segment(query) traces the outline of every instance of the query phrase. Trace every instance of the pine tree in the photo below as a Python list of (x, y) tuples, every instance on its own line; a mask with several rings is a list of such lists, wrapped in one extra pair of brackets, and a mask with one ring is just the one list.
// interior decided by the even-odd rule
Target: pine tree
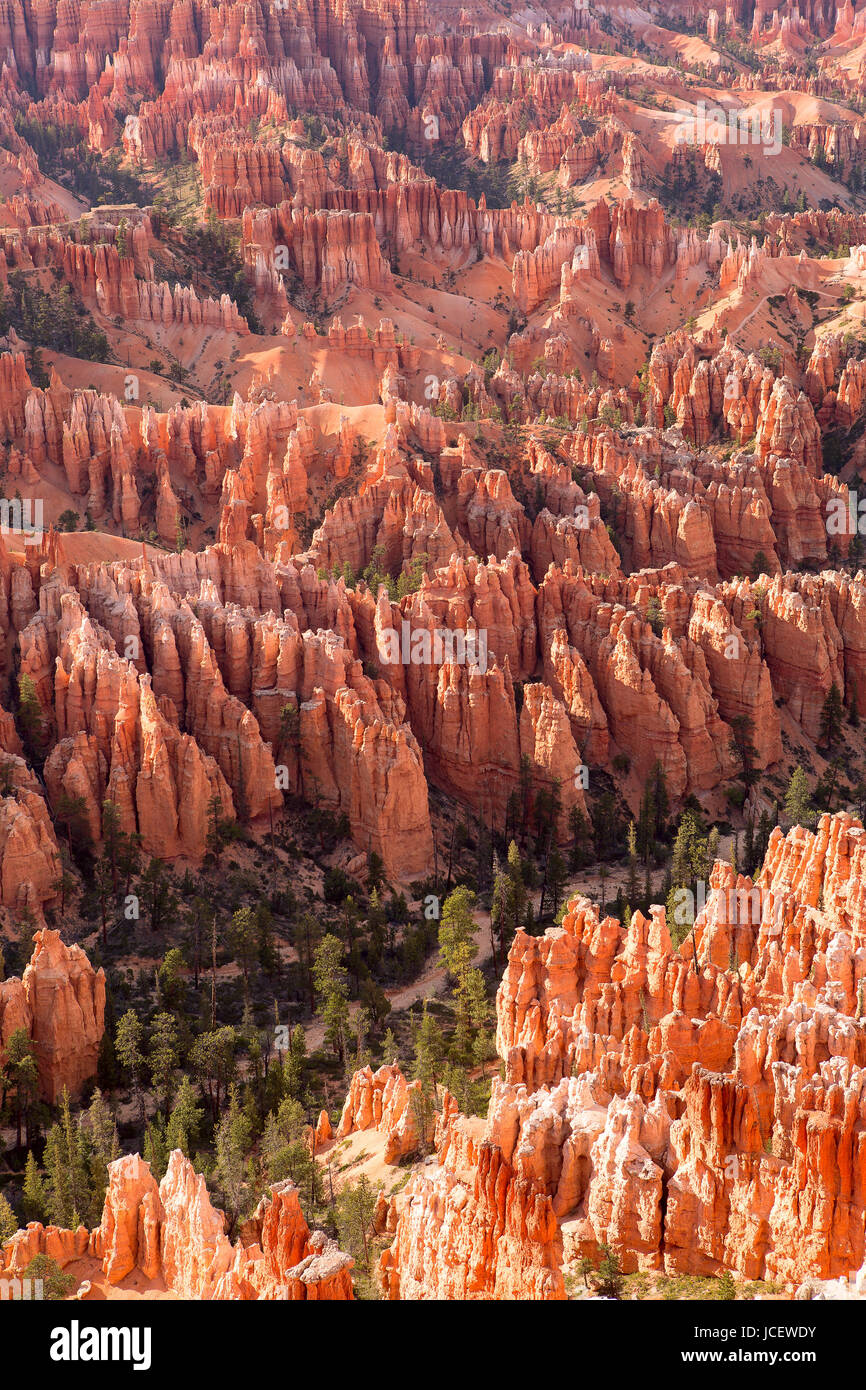
[(570, 854), (570, 866), (573, 871), (580, 868), (584, 862), (586, 855), (585, 847), (588, 834), (588, 827), (586, 817), (577, 805), (570, 807), (568, 815), (568, 824), (572, 839)]
[(382, 1040), (381, 1049), (381, 1053), (382, 1063), (389, 1065), (398, 1060), (399, 1054), (399, 1047), (397, 1039), (390, 1027), (385, 1032)]
[(88, 1135), (87, 1162), (89, 1185), (91, 1196), (88, 1224), (97, 1225), (101, 1217), (109, 1178), (108, 1165), (121, 1155), (114, 1115), (102, 1092), (97, 1088), (94, 1092), (89, 1108), (79, 1117), (79, 1127)]
[(755, 766), (758, 754), (753, 741), (754, 733), (754, 722), (749, 715), (737, 715), (732, 718), (730, 748), (731, 754), (741, 763), (741, 775), (746, 789), (750, 788), (757, 779), (758, 775)]
[(717, 826), (713, 826), (710, 831), (707, 841), (707, 869), (706, 878), (708, 880), (713, 867), (718, 857), (720, 834)]
[(325, 1037), (342, 1063), (346, 1062), (348, 1019), (348, 972), (343, 965), (344, 948), (339, 939), (332, 934), (327, 934), (315, 951), (313, 973), (316, 992), (320, 1002), (318, 1012), (325, 1026)]
[(228, 1091), (236, 1072), (235, 1052), (238, 1039), (234, 1028), (228, 1025), (199, 1035), (195, 1040), (189, 1054), (190, 1063), (201, 1081), (209, 1102), (213, 1123), (218, 1123), (223, 1097)]
[(744, 872), (750, 875), (753, 871), (755, 856), (754, 827), (753, 819), (750, 815), (746, 821), (746, 825), (744, 843)]
[(803, 767), (798, 764), (794, 769), (785, 796), (784, 802), (785, 816), (794, 824), (799, 824), (807, 827), (813, 825), (815, 817), (811, 807), (811, 798), (808, 779)]
[(246, 1160), (251, 1138), (249, 1121), (239, 1104), (237, 1088), (232, 1086), (230, 1092), (229, 1106), (218, 1126), (215, 1138), (216, 1162), (215, 1169), (229, 1219), (229, 1234), (231, 1238), (243, 1210)]
[(0, 1191), (0, 1246), (7, 1243), (19, 1228), (19, 1224), (11, 1206), (4, 1194)]
[(187, 988), (183, 974), (185, 963), (181, 949), (171, 948), (166, 954), (158, 970), (158, 980), (160, 992), (167, 1007), (172, 1013), (179, 1014), (183, 1012), (186, 998)]
[(632, 908), (636, 902), (638, 893), (637, 878), (637, 833), (635, 823), (633, 819), (629, 824), (627, 835), (627, 844), (629, 867), (629, 872), (626, 891), (626, 901)]
[(161, 1116), (156, 1115), (152, 1121), (148, 1121), (145, 1131), (143, 1150), (144, 1160), (148, 1163), (155, 1178), (159, 1182), (165, 1174), (168, 1162), (169, 1151), (167, 1146), (165, 1124)]
[(370, 1238), (372, 1222), (377, 1200), (377, 1192), (372, 1188), (366, 1175), (362, 1175), (355, 1184), (345, 1184), (338, 1197), (335, 1216), (341, 1243), (369, 1273), (370, 1266)]
[(670, 799), (663, 765), (660, 760), (656, 760), (651, 774), (652, 778), (653, 798), (655, 815), (654, 830), (655, 839), (663, 836), (670, 809)]
[(18, 1027), (9, 1036), (0, 1070), (0, 1093), (14, 1096), (14, 1112), (16, 1128), (16, 1148), (22, 1149), (22, 1126), (36, 1100), (38, 1091), (38, 1074), (35, 1050), (26, 1029)]
[(475, 894), (468, 888), (461, 886), (454, 890), (446, 899), (443, 906), (439, 929), (440, 961), (452, 977), (458, 978), (467, 969), (477, 953), (478, 947), (475, 937), (476, 925), (472, 914), (475, 904)]
[(620, 1263), (617, 1256), (605, 1242), (600, 1245), (601, 1257), (597, 1272), (598, 1284), (598, 1292), (602, 1297), (618, 1299), (622, 1292), (624, 1282)]
[(110, 868), (112, 885), (112, 891), (117, 895), (119, 884), (118, 856), (121, 844), (122, 830), (119, 809), (116, 804), (108, 799), (104, 799), (102, 806), (102, 835), (104, 852)]
[(75, 1229), (87, 1215), (91, 1204), (91, 1190), (88, 1178), (87, 1145), (79, 1127), (72, 1119), (68, 1091), (64, 1088), (61, 1100), (59, 1120), (48, 1131), (43, 1158), (46, 1178), (47, 1210), (52, 1224), (68, 1229)]
[(25, 1222), (40, 1222), (44, 1224), (47, 1214), (47, 1205), (44, 1181), (32, 1151), (28, 1151), (22, 1195), (22, 1204)]
[(306, 1061), (306, 1037), (302, 1026), (297, 1024), (290, 1035), (289, 1044), (283, 1064), (283, 1083), (285, 1094), (290, 1097), (299, 1098), (303, 1087)]
[(558, 849), (555, 847), (551, 850), (548, 868), (548, 890), (551, 896), (554, 916), (558, 913), (563, 890), (567, 881), (567, 871), (564, 859)]
[(40, 764), (45, 743), (45, 729), (42, 708), (36, 692), (35, 684), (31, 676), (22, 671), (18, 679), (18, 717), (25, 746), (32, 760)]
[(504, 948), (508, 946), (515, 933), (522, 925), (528, 899), (524, 881), (523, 868), (517, 843), (513, 840), (509, 844), (507, 859), (506, 926), (506, 934), (501, 943)]
[(655, 837), (655, 798), (649, 779), (645, 786), (640, 808), (637, 829), (637, 848), (645, 864), (648, 865)]
[(203, 1115), (202, 1109), (196, 1105), (196, 1098), (189, 1076), (183, 1074), (169, 1118), (166, 1133), (166, 1141), (169, 1152), (178, 1148), (186, 1157), (190, 1157), (191, 1144), (196, 1140)]
[(258, 924), (253, 909), (248, 906), (239, 909), (233, 914), (229, 931), (229, 940), (234, 958), (241, 966), (244, 984), (244, 992), (248, 997), (250, 970), (258, 956), (259, 938)]
[(820, 743), (829, 748), (833, 748), (841, 735), (844, 708), (841, 694), (838, 686), (834, 680), (822, 707), (820, 723)]
[(143, 1133), (145, 1118), (145, 1099), (141, 1083), (143, 1077), (144, 1057), (141, 1049), (143, 1036), (143, 1026), (134, 1010), (128, 1010), (119, 1021), (115, 1039), (115, 1050), (119, 1061), (128, 1074), (133, 1094), (139, 1113), (139, 1123)]
[(767, 850), (771, 832), (778, 819), (778, 809), (775, 805), (773, 818), (766, 810), (762, 810), (759, 820), (758, 831), (755, 841), (755, 858), (754, 873), (759, 870), (763, 862)]
[(161, 1098), (164, 1112), (167, 1116), (170, 1106), (174, 1074), (179, 1062), (177, 1031), (177, 1023), (173, 1015), (162, 1011), (154, 1018), (148, 1052), (148, 1065), (150, 1069), (153, 1086)]
[(420, 1081), (422, 1090), (429, 1096), (435, 1096), (438, 1080), (445, 1051), (445, 1047), (441, 1029), (433, 1016), (429, 1011), (425, 999), (420, 1023), (415, 1040), (413, 1074), (413, 1079)]

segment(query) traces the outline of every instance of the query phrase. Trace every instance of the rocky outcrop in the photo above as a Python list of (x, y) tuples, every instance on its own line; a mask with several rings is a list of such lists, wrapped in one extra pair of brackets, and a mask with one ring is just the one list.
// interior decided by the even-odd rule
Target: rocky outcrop
[(423, 1112), (414, 1101), (421, 1096), (419, 1081), (407, 1083), (399, 1064), (381, 1066), (374, 1074), (369, 1066), (354, 1073), (336, 1134), (337, 1139), (345, 1138), (354, 1132), (373, 1128), (385, 1134), (384, 1162), (393, 1164), (416, 1151), (420, 1142), (419, 1123), (423, 1123)]
[(486, 1124), (464, 1119), (446, 1092), (436, 1130), (437, 1164), (419, 1169), (406, 1192), (391, 1200), (394, 1241), (380, 1262), (380, 1278), (389, 1297), (563, 1297), (562, 1272), (571, 1261), (608, 1243), (629, 1268), (711, 1274), (727, 1268), (746, 1278), (773, 1278), (794, 1287), (805, 1279), (824, 1280), (859, 1270), (865, 1250), (858, 1161), (866, 1042), (861, 1024), (863, 899), (859, 878), (866, 833), (849, 815), (823, 816), (816, 832), (773, 830), (763, 868), (753, 882), (719, 861), (713, 870), (709, 897), (679, 951), (673, 947), (664, 908), (634, 914), (627, 930), (580, 898), (571, 902), (561, 925), (534, 939), (518, 931), (497, 997), (497, 1050), (504, 1064), (504, 1079), (494, 1080)]
[(33, 954), (21, 979), (14, 977), (0, 983), (0, 1051), (16, 1029), (24, 1029), (32, 1040), (37, 1062), (40, 1094), (50, 1104), (57, 1104), (65, 1088), (73, 1098), (77, 1096), (85, 1082), (95, 1075), (100, 1042), (103, 1034), (106, 991), (103, 969), (94, 970), (81, 946), (65, 946), (58, 932), (45, 929), (35, 933)]
[(273, 1185), (244, 1229), (244, 1236), (233, 1245), (225, 1233), (224, 1215), (212, 1207), (204, 1179), (178, 1149), (174, 1151), (159, 1186), (139, 1154), (127, 1155), (108, 1165), (109, 1181), (101, 1225), (90, 1233), (83, 1227), (75, 1232), (31, 1224), (0, 1249), (0, 1273), (20, 1273), (37, 1253), (47, 1254), (63, 1267), (84, 1254), (100, 1260), (107, 1285), (123, 1288), (125, 1278), (137, 1270), (148, 1280), (160, 1281), (180, 1298), (212, 1300), (352, 1300), (352, 1259), (321, 1231), (311, 1232), (304, 1218), (295, 1185), (289, 1180)]

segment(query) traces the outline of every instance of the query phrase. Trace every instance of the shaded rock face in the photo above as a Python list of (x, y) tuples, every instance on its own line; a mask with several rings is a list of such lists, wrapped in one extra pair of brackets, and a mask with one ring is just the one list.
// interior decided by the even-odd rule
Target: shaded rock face
[(58, 932), (45, 929), (35, 933), (33, 954), (21, 980), (15, 977), (0, 983), (0, 1054), (14, 1031), (22, 1027), (31, 1038), (37, 1059), (40, 1094), (49, 1104), (57, 1104), (65, 1088), (75, 1098), (84, 1083), (96, 1074), (99, 1046), (104, 1031), (105, 979), (102, 967), (94, 971), (83, 949), (76, 945), (66, 947)]
[[(636, 912), (627, 931), (581, 898), (570, 902), (561, 926), (536, 938), (517, 933), (497, 996), (497, 1050), (504, 1064), (504, 1079), (494, 1079), (487, 1122), (463, 1118), (446, 1092), (437, 1125), (435, 1165), (421, 1167), (380, 1223), (395, 1234), (380, 1263), (380, 1278), (390, 1298), (563, 1298), (563, 1265), (608, 1243), (625, 1268), (715, 1275), (722, 1270), (791, 1284), (853, 1275), (864, 1263), (863, 1149), (866, 1039), (860, 1002), (866, 979), (863, 946), (866, 911), (862, 878), (866, 831), (845, 813), (822, 817), (817, 830), (773, 831), (762, 869), (753, 882), (717, 861), (707, 902), (680, 951), (673, 950), (663, 907), (653, 907), (649, 920)], [(350, 1125), (377, 1112), (378, 1077), (356, 1074), (343, 1117)]]
[(101, 1225), (90, 1233), (83, 1227), (74, 1232), (32, 1223), (0, 1250), (0, 1273), (20, 1273), (37, 1253), (47, 1254), (62, 1266), (86, 1254), (100, 1260), (107, 1283), (116, 1287), (137, 1269), (147, 1280), (160, 1280), (181, 1298), (213, 1300), (349, 1300), (354, 1297), (351, 1270), (354, 1262), (320, 1231), (311, 1232), (304, 1218), (293, 1182), (275, 1183), (234, 1245), (226, 1235), (223, 1214), (212, 1207), (204, 1179), (177, 1149), (171, 1155), (165, 1176), (159, 1186), (139, 1154), (126, 1155), (109, 1165), (109, 1182)]

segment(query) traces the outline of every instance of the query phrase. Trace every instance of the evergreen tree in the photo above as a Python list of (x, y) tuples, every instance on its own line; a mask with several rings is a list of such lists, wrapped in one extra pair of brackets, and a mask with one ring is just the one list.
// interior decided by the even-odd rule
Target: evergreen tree
[(655, 818), (653, 830), (656, 838), (661, 838), (664, 834), (667, 821), (670, 811), (670, 800), (664, 768), (660, 760), (656, 760), (651, 773), (653, 799)]
[(751, 875), (753, 871), (755, 856), (754, 825), (753, 819), (750, 815), (746, 820), (746, 824), (744, 840), (744, 849), (743, 853), (744, 859), (744, 869), (747, 874)]
[(785, 795), (784, 806), (786, 816), (792, 823), (807, 826), (814, 824), (815, 817), (811, 805), (811, 797), (807, 775), (799, 763), (794, 769)]
[(196, 1098), (189, 1076), (183, 1074), (169, 1118), (166, 1133), (166, 1141), (169, 1152), (178, 1148), (185, 1156), (189, 1158), (192, 1144), (197, 1138), (203, 1114), (202, 1109), (196, 1105)]
[(712, 869), (718, 857), (720, 834), (717, 826), (713, 826), (710, 831), (707, 841), (707, 865), (705, 877), (709, 880)]
[(172, 887), (171, 879), (161, 859), (153, 857), (140, 877), (139, 884), (142, 903), (149, 917), (151, 931), (156, 932), (162, 928), (167, 918), (177, 909), (178, 901)]
[(5, 1195), (0, 1191), (0, 1246), (9, 1241), (19, 1228), (19, 1223)]
[(299, 1098), (302, 1091), (305, 1073), (306, 1053), (306, 1038), (303, 1027), (298, 1023), (291, 1033), (288, 1047), (283, 1065), (283, 1083), (285, 1094), (290, 1097)]
[(13, 1107), (16, 1129), (16, 1149), (22, 1149), (22, 1125), (36, 1102), (38, 1094), (38, 1074), (35, 1050), (26, 1029), (18, 1028), (13, 1031), (9, 1037), (0, 1067), (0, 1092), (5, 1096), (11, 1095), (15, 1101)]
[(177, 948), (171, 948), (166, 954), (157, 972), (160, 992), (168, 1010), (175, 1014), (183, 1014), (188, 989), (183, 974), (185, 963), (182, 952)]
[(567, 881), (567, 871), (564, 859), (558, 849), (554, 847), (551, 851), (548, 869), (548, 890), (552, 900), (552, 908), (554, 916), (558, 913), (564, 887)]
[(425, 999), (420, 1022), (415, 1038), (414, 1051), (413, 1079), (420, 1081), (422, 1090), (429, 1096), (435, 1096), (442, 1063), (445, 1053), (445, 1047), (441, 1029), (433, 1016), (428, 1009), (428, 1001)]
[(247, 906), (239, 909), (233, 914), (229, 931), (229, 940), (233, 955), (241, 967), (244, 983), (244, 993), (248, 996), (250, 969), (258, 957), (259, 941), (259, 929), (253, 909)]
[(624, 1283), (620, 1262), (617, 1256), (605, 1242), (600, 1245), (601, 1257), (597, 1273), (598, 1283), (597, 1288), (599, 1293), (602, 1297), (618, 1299), (621, 1295)]
[(87, 804), (83, 796), (62, 792), (55, 806), (55, 817), (58, 823), (65, 828), (68, 850), (71, 858), (75, 852), (89, 847), (91, 841), (91, 834), (87, 816)]
[(164, 1113), (168, 1114), (170, 1106), (174, 1074), (179, 1061), (177, 1030), (177, 1022), (172, 1014), (161, 1012), (153, 1020), (148, 1053), (148, 1062), (153, 1085), (162, 1101)]
[(80, 1128), (72, 1119), (68, 1092), (65, 1087), (61, 1098), (60, 1119), (49, 1128), (43, 1158), (46, 1180), (47, 1210), (51, 1223), (65, 1229), (76, 1229), (87, 1215), (90, 1205), (90, 1185), (88, 1179), (87, 1151)]
[(157, 1181), (161, 1181), (167, 1169), (169, 1153), (166, 1138), (165, 1123), (160, 1115), (156, 1115), (152, 1121), (148, 1121), (146, 1125), (143, 1148), (143, 1156)]
[(64, 1272), (56, 1261), (44, 1254), (38, 1254), (29, 1262), (24, 1271), (23, 1277), (34, 1283), (41, 1280), (43, 1301), (61, 1301), (67, 1299), (76, 1286), (75, 1276)]
[(47, 1202), (44, 1182), (41, 1171), (37, 1164), (32, 1151), (28, 1151), (22, 1195), (22, 1204), (25, 1222), (40, 1222), (44, 1224), (47, 1214)]
[(344, 1185), (338, 1197), (335, 1216), (341, 1243), (368, 1272), (370, 1267), (370, 1239), (373, 1216), (376, 1208), (377, 1192), (372, 1188), (366, 1175), (362, 1175), (354, 1184), (348, 1183)]
[(316, 992), (320, 1002), (318, 1012), (325, 1026), (325, 1037), (342, 1063), (346, 1062), (348, 1019), (348, 972), (342, 963), (345, 948), (336, 936), (327, 934), (315, 951), (313, 973)]
[(251, 1139), (249, 1120), (240, 1106), (236, 1086), (231, 1086), (228, 1108), (217, 1128), (215, 1138), (215, 1173), (222, 1194), (229, 1223), (229, 1237), (233, 1236), (237, 1223), (244, 1210), (244, 1193), (246, 1170), (246, 1161)]
[(475, 906), (475, 894), (464, 886), (459, 886), (447, 897), (443, 906), (439, 929), (440, 964), (457, 980), (469, 966), (477, 953), (478, 948), (475, 936), (476, 925), (472, 913)]
[(737, 715), (732, 718), (731, 723), (732, 733), (730, 743), (731, 754), (740, 762), (742, 779), (747, 789), (751, 787), (757, 779), (758, 774), (755, 768), (758, 754), (753, 741), (754, 733), (754, 722), (749, 715)]
[(820, 723), (820, 743), (829, 748), (833, 748), (841, 735), (844, 710), (842, 697), (838, 686), (834, 680), (822, 707)]
[(568, 824), (572, 839), (570, 853), (570, 866), (573, 871), (579, 868), (586, 862), (586, 846), (589, 833), (589, 828), (586, 817), (577, 805), (570, 807), (568, 815)]
[(23, 672), (19, 675), (18, 686), (18, 718), (24, 744), (31, 760), (41, 766), (45, 743), (45, 729), (42, 708), (36, 692), (35, 683), (29, 674)]
[(637, 900), (638, 895), (637, 874), (637, 832), (634, 820), (629, 823), (627, 834), (627, 845), (629, 868), (629, 872), (626, 890), (626, 900), (629, 906), (633, 907)]
[(190, 1064), (200, 1079), (209, 1103), (213, 1123), (218, 1123), (223, 1097), (227, 1094), (234, 1079), (236, 1069), (235, 1054), (237, 1043), (237, 1035), (234, 1028), (228, 1025), (199, 1035), (195, 1040), (189, 1054)]
[(757, 873), (763, 862), (768, 846), (770, 835), (774, 826), (777, 822), (777, 807), (776, 812), (772, 818), (766, 810), (762, 810), (759, 820), (758, 829), (755, 839), (754, 853), (755, 857), (752, 873)]
[(91, 1196), (88, 1224), (97, 1226), (101, 1218), (108, 1181), (108, 1165), (121, 1155), (114, 1115), (102, 1092), (97, 1088), (94, 1092), (89, 1108), (79, 1117), (79, 1126), (87, 1134), (87, 1164), (89, 1185)]
[(119, 809), (116, 804), (109, 799), (105, 799), (102, 804), (102, 836), (104, 853), (110, 868), (112, 891), (116, 896), (118, 892), (119, 878), (118, 858), (122, 841), (122, 832)]
[(143, 1133), (145, 1120), (145, 1100), (142, 1084), (144, 1064), (144, 1056), (142, 1050), (143, 1026), (134, 1010), (128, 1010), (119, 1021), (115, 1039), (115, 1049), (118, 1060), (127, 1073), (138, 1109), (140, 1127)]

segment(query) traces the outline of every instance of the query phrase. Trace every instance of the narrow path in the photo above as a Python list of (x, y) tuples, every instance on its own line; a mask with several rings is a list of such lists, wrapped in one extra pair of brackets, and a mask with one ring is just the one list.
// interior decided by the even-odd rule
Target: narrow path
[[(394, 989), (384, 991), (394, 1013), (405, 1010), (421, 999), (434, 997), (444, 985), (447, 972), (439, 964), (438, 950), (429, 957), (420, 975), (410, 984)], [(490, 924), (490, 913), (477, 909), (473, 914), (477, 925), (476, 938), (478, 950), (473, 962), (477, 967), (482, 965), (491, 957)], [(324, 1040), (324, 1024), (318, 1019), (304, 1028), (308, 1053), (321, 1047)], [(351, 1018), (356, 1014), (359, 1006), (358, 1001), (353, 1001), (349, 1007)]]
[[(438, 950), (430, 955), (420, 975), (408, 985), (385, 991), (394, 1013), (405, 1010), (421, 999), (435, 997), (445, 984), (447, 972), (438, 964)], [(601, 861), (585, 867), (569, 878), (564, 891), (564, 899), (582, 895), (600, 907), (602, 892)], [(476, 938), (479, 950), (472, 964), (482, 967), (492, 956), (489, 912), (478, 909), (473, 914), (477, 927)], [(629, 870), (626, 864), (619, 863), (605, 866), (607, 870), (604, 886), (606, 910), (611, 911), (618, 888), (627, 888)], [(324, 1023), (316, 1020), (304, 1027), (308, 1053), (320, 1048), (324, 1040)], [(653, 869), (652, 877), (656, 901), (663, 901), (661, 891), (664, 875), (663, 866)], [(732, 835), (720, 836), (717, 859), (729, 860)], [(638, 890), (642, 896), (644, 880), (644, 867), (640, 863), (637, 870)], [(349, 1007), (350, 1017), (354, 1017), (359, 1007), (358, 1001), (352, 1001)], [(532, 894), (534, 907), (536, 894)]]

